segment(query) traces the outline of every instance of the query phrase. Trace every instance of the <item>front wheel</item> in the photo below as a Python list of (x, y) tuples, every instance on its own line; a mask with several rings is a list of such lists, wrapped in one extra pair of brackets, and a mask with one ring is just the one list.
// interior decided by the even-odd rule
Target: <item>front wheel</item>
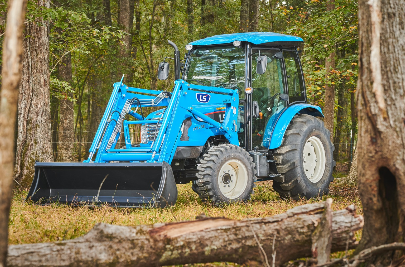
[(276, 178), (273, 183), (274, 189), (283, 197), (290, 197), (297, 200), (300, 197), (311, 198), (328, 194), (329, 190), (329, 183), (333, 180), (332, 171), (335, 163), (333, 159), (333, 152), (334, 148), (330, 140), (330, 134), (328, 130), (324, 128), (323, 122), (315, 117), (304, 114), (295, 116), (288, 127), (284, 137), (282, 145), (274, 151), (274, 158), (276, 161), (277, 169), (281, 176)]
[(217, 146), (211, 147), (202, 157), (198, 166), (197, 180), (193, 184), (193, 188), (199, 195), (202, 200), (211, 202), (216, 205), (235, 202), (244, 201), (249, 199), (253, 189), (255, 179), (254, 172), (254, 167), (251, 156), (242, 148), (228, 144), (224, 144)]

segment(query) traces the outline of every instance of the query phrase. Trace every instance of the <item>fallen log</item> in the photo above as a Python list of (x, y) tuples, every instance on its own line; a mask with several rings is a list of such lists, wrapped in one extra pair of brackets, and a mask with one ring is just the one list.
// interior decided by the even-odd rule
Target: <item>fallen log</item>
[[(174, 265), (192, 263), (223, 262), (233, 262), (241, 264), (248, 262), (262, 262), (264, 252), (269, 262), (273, 262), (277, 265), (302, 257), (311, 257), (312, 234), (321, 221), (325, 204), (317, 203), (296, 207), (284, 213), (272, 217), (238, 220), (232, 220), (224, 218), (205, 218), (198, 220), (164, 224), (142, 225), (133, 227), (112, 225), (100, 223), (84, 236), (71, 240), (59, 242), (33, 244), (13, 245), (9, 246), (7, 262), (8, 266), (140, 266)], [(344, 210), (332, 212), (332, 251), (339, 251), (344, 250), (348, 247), (353, 248), (357, 245), (353, 232), (362, 228), (363, 224), (363, 217), (355, 214), (354, 205)]]

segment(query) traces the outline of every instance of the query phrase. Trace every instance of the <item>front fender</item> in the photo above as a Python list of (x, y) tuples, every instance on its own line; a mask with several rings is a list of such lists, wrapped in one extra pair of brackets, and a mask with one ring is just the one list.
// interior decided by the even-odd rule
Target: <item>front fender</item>
[(286, 130), (291, 121), (296, 114), (307, 114), (318, 117), (323, 117), (323, 114), (321, 108), (317, 106), (306, 104), (295, 104), (288, 107), (281, 115), (277, 121), (273, 133), (272, 133), (270, 142), (269, 149), (275, 149), (281, 146), (282, 141)]

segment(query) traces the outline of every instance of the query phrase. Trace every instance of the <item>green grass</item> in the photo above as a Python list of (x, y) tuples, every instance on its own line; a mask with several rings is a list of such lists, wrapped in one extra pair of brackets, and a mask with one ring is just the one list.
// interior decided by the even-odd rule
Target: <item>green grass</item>
[[(211, 217), (224, 217), (235, 219), (266, 217), (282, 213), (296, 206), (324, 201), (328, 197), (333, 198), (333, 210), (343, 209), (349, 205), (355, 204), (358, 209), (356, 213), (363, 214), (356, 184), (343, 182), (343, 179), (335, 179), (330, 188), (330, 194), (321, 198), (295, 201), (281, 199), (272, 188), (272, 182), (258, 182), (251, 200), (246, 203), (233, 204), (220, 207), (214, 207), (208, 204), (201, 203), (196, 193), (192, 191), (191, 184), (178, 185), (179, 195), (175, 206), (164, 209), (121, 209), (102, 206), (94, 208), (84, 207), (74, 207), (58, 204), (54, 204), (46, 206), (39, 206), (24, 201), (28, 191), (16, 191), (13, 199), (10, 216), (9, 231), (9, 244), (20, 244), (58, 241), (72, 239), (86, 234), (95, 224), (100, 222), (113, 224), (133, 226), (143, 224), (149, 224), (193, 220), (202, 213)], [(204, 267), (211, 266), (241, 266), (233, 263), (211, 263), (209, 264), (189, 264), (184, 266)], [(344, 252), (331, 254), (335, 258), (344, 256)], [(356, 234), (356, 238), (360, 239), (360, 230)]]
[(84, 207), (71, 207), (66, 205), (54, 204), (47, 206), (38, 206), (24, 201), (27, 191), (16, 192), (13, 199), (10, 216), (9, 231), (9, 244), (16, 244), (48, 242), (72, 239), (83, 235), (89, 231), (95, 224), (100, 222), (113, 224), (134, 226), (136, 225), (193, 220), (202, 213), (211, 217), (225, 217), (233, 219), (238, 219), (260, 217), (266, 217), (282, 213), (298, 205), (323, 201), (328, 197), (332, 197), (334, 201), (333, 210), (343, 209), (352, 203), (358, 207), (358, 213), (362, 213), (361, 206), (356, 185), (343, 183), (336, 179), (330, 186), (330, 195), (315, 199), (295, 201), (281, 199), (272, 188), (271, 182), (260, 182), (256, 186), (251, 200), (246, 203), (233, 204), (220, 207), (214, 207), (208, 204), (201, 203), (196, 193), (192, 191), (190, 184), (179, 185), (179, 194), (177, 204), (173, 207), (162, 209), (120, 209), (103, 206), (94, 208)]

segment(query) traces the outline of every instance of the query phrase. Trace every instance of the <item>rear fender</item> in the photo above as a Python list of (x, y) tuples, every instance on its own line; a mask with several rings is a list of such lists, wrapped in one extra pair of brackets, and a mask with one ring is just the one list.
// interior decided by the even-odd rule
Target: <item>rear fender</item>
[(270, 142), (269, 149), (275, 149), (281, 146), (282, 142), (285, 132), (291, 121), (296, 114), (308, 114), (317, 117), (323, 117), (323, 114), (321, 108), (317, 106), (306, 104), (294, 104), (296, 105), (289, 106), (282, 114), (277, 121), (272, 134)]

